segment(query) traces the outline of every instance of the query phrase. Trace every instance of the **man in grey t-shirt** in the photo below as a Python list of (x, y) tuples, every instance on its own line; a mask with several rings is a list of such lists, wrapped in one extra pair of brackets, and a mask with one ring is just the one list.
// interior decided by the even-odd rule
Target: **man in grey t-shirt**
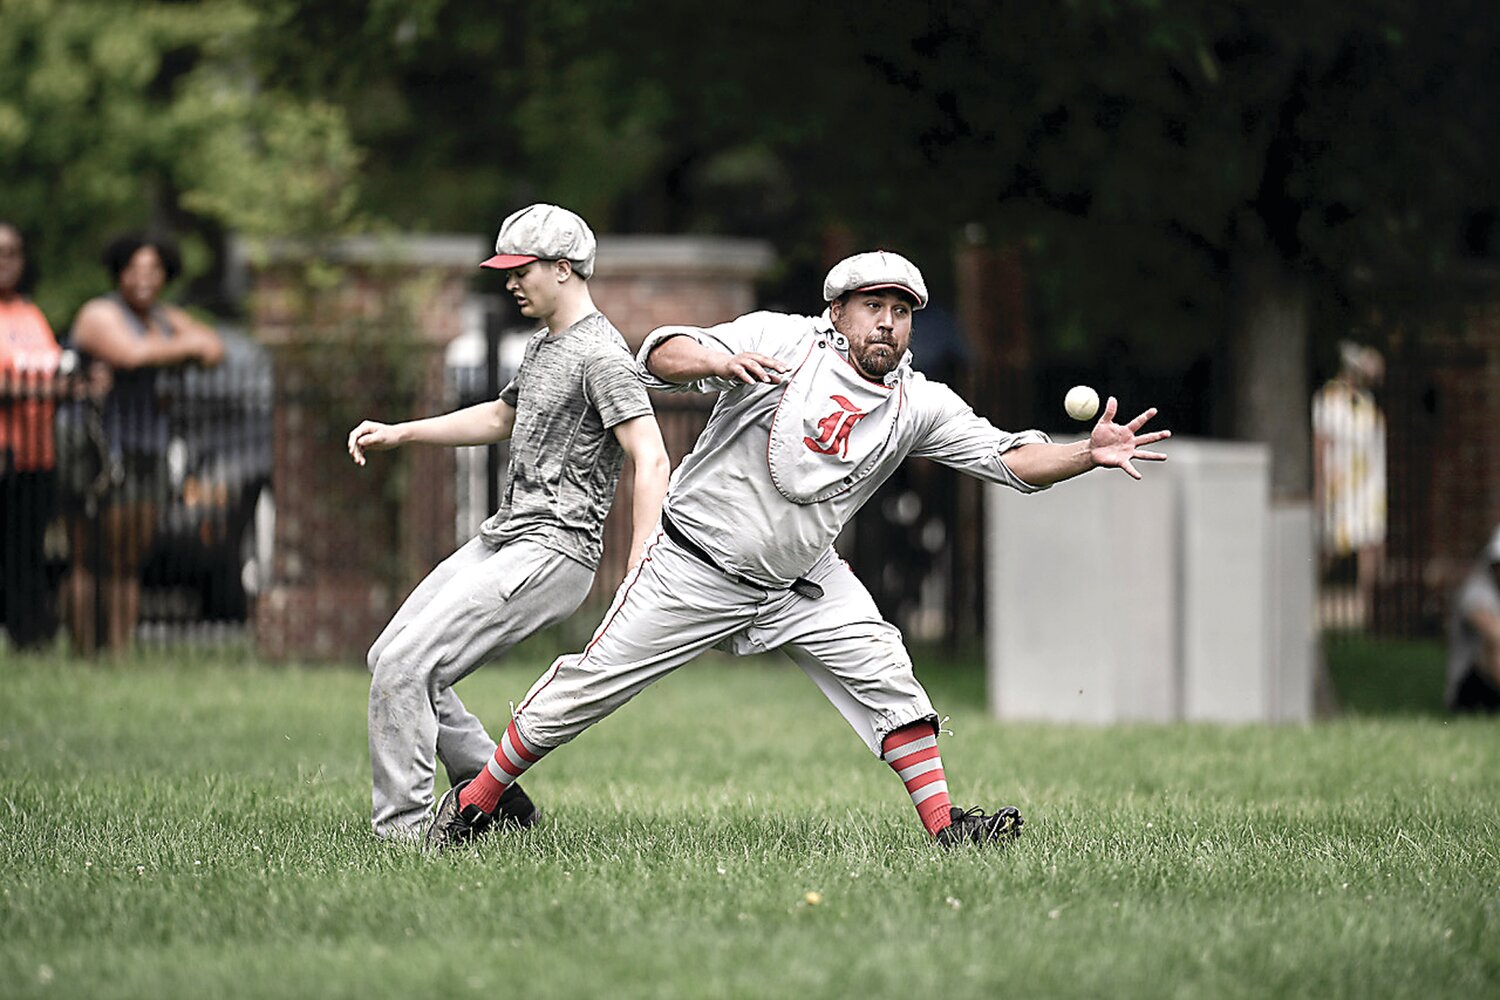
[[(480, 266), (502, 270), (523, 314), (546, 324), (528, 343), (519, 372), (497, 399), (435, 417), (395, 424), (363, 421), (348, 436), (348, 451), (361, 466), (367, 453), (406, 444), (479, 445), (511, 440), (511, 456), (502, 505), (475, 537), (432, 571), (413, 591), (370, 649), (369, 739), (372, 770), (372, 827), (379, 837), (418, 836), (433, 801), (435, 758), (441, 759), (455, 789), (463, 787), (492, 760), (498, 745), (451, 689), (460, 679), (539, 629), (562, 620), (583, 602), (602, 552), (603, 522), (613, 500), (626, 454), (634, 464), (632, 568), (657, 523), (670, 465), (643, 383), (622, 336), (594, 306), (587, 285), (597, 247), (593, 234), (578, 215), (552, 205), (533, 205), (508, 217), (499, 231), (495, 255)], [(491, 812), (497, 818), (529, 826), (539, 813), (514, 784)]]

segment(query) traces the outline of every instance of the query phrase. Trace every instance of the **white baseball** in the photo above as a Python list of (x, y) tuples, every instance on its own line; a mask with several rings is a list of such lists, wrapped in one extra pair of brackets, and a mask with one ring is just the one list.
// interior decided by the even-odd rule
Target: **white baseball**
[(1084, 421), (1093, 418), (1099, 407), (1099, 396), (1093, 388), (1083, 385), (1078, 385), (1070, 389), (1066, 395), (1064, 404), (1067, 414), (1075, 420)]

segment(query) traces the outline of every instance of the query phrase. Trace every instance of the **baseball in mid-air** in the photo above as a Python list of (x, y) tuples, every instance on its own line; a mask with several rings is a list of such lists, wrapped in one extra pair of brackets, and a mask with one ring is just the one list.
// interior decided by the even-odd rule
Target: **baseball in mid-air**
[(1099, 396), (1093, 388), (1083, 385), (1073, 386), (1067, 393), (1064, 402), (1066, 413), (1074, 419), (1082, 421), (1092, 419), (1099, 409)]

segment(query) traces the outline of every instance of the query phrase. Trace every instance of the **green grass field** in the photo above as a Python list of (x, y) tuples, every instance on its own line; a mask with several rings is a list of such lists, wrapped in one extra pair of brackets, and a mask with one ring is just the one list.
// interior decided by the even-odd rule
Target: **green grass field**
[[(1347, 715), (1307, 728), (1001, 726), (984, 716), (975, 669), (939, 664), (923, 673), (956, 734), (943, 742), (956, 802), (1021, 805), (1028, 819), (1024, 837), (1008, 849), (944, 854), (927, 844), (896, 778), (864, 749), (801, 674), (782, 660), (700, 660), (540, 764), (525, 783), (548, 812), (541, 827), (438, 860), (369, 837), (363, 674), (353, 669), (290, 669), (173, 654), (113, 666), (0, 656), (0, 997), (335, 997), (1186, 996), (1496, 996), (1500, 988), (1500, 732), (1493, 720), (1451, 720), (1436, 713), (1432, 651), (1411, 650), (1414, 666), (1387, 668), (1367, 648), (1346, 647), (1335, 666)], [(483, 670), (459, 688), (495, 727), (542, 664), (536, 661)], [(1422, 677), (1423, 703), (1393, 702), (1380, 669)]]

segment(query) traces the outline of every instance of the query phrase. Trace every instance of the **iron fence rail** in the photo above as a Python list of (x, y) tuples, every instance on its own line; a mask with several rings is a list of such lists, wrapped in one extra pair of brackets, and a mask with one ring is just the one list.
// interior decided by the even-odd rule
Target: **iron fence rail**
[[(44, 469), (18, 468), (16, 441), (0, 455), (0, 573), (5, 583), (0, 608), (12, 645), (64, 640), (89, 649), (108, 633), (111, 613), (130, 615), (132, 643), (254, 641), (255, 608), (275, 566), (275, 410), (286, 398), (263, 357), (247, 348), (216, 372), (189, 371), (159, 379), (152, 409), (133, 416), (115, 413), (82, 383), (62, 377), (49, 384), (6, 385), (0, 413), (11, 432), (50, 436), (55, 463)], [(943, 467), (915, 460), (904, 465), (860, 515), (840, 546), (885, 613), (914, 638), (942, 642), (971, 639), (982, 626), (982, 574), (971, 555), (982, 550), (977, 486)], [(1426, 600), (1398, 566), (1386, 565), (1374, 599), (1358, 591), (1358, 567), (1345, 558), (1324, 565), (1319, 600), (1320, 623), (1334, 636), (1367, 632), (1379, 601), (1390, 607)], [(489, 510), (506, 457), (504, 447), (461, 449), (452, 464), (454, 516), (436, 530), (452, 533), (439, 541), (445, 552), (470, 537)], [(689, 451), (708, 417), (710, 399), (659, 394), (654, 401), (673, 464)], [(617, 503), (606, 525), (605, 556), (583, 615), (600, 613), (623, 574), (630, 530), (627, 501)], [(487, 387), (456, 377), (447, 382), (448, 403), (459, 406)], [(341, 452), (329, 455), (324, 476), (358, 475)], [(51, 409), (49, 420), (21, 420), (22, 407)], [(1411, 490), (1394, 466), (1392, 496), (1398, 500)], [(384, 399), (385, 412), (401, 412), (401, 400)], [(628, 498), (631, 485), (628, 468), (619, 496)], [(119, 591), (125, 576), (137, 595)]]

